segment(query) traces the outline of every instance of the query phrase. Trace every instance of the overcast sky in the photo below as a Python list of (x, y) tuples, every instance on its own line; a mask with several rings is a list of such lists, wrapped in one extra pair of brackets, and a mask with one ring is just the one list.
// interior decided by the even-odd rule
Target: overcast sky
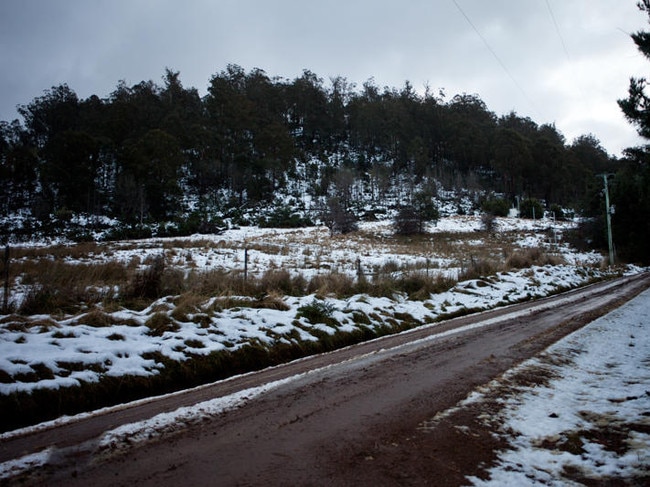
[(17, 118), (16, 106), (30, 101), (51, 87), (66, 82), (82, 99), (94, 94), (106, 98), (122, 79), (129, 85), (148, 79), (160, 84), (166, 67), (179, 71), (184, 87), (195, 87), (204, 96), (210, 77), (234, 62), (247, 70), (260, 67), (269, 75), (292, 79), (308, 69), (325, 79), (340, 75), (359, 86), (372, 77), (377, 85), (400, 88), (408, 79), (418, 91), (443, 88), (449, 98), (458, 93), (478, 94), (498, 116), (513, 111), (538, 123), (554, 123), (570, 142), (581, 134), (594, 134), (611, 154), (618, 155), (623, 148), (641, 143), (634, 129), (624, 119), (615, 101), (626, 96), (630, 77), (648, 74), (650, 63), (639, 54), (628, 33), (649, 28), (646, 15), (637, 8), (634, 0), (252, 0), (0, 0), (0, 121)]

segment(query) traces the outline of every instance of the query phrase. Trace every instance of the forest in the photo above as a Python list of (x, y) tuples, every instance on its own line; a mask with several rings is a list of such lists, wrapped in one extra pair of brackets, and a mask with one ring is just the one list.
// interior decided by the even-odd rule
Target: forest
[(179, 73), (167, 68), (160, 84), (148, 80), (129, 86), (121, 81), (107, 97), (92, 96), (81, 100), (67, 84), (56, 86), (17, 109), (23, 121), (0, 121), (0, 208), (3, 214), (28, 214), (35, 221), (51, 223), (74, 213), (110, 217), (134, 228), (151, 222), (176, 222), (179, 234), (211, 229), (220, 218), (248, 209), (276, 204), (278, 194), (292, 194), (298, 186), (316, 202), (334, 198), (347, 210), (361, 203), (349, 190), (355, 183), (369, 188), (373, 200), (380, 200), (395, 183), (433, 195), (436, 183), (443, 188), (495, 194), (513, 206), (516, 199), (540, 200), (547, 207), (572, 208), (587, 215), (602, 215), (602, 174), (615, 173), (632, 164), (609, 156), (594, 135), (586, 134), (568, 142), (554, 125), (538, 124), (513, 112), (499, 117), (475, 94), (459, 94), (449, 98), (444, 91), (418, 93), (407, 80), (401, 88), (378, 87), (371, 78), (359, 88), (342, 77), (325, 80), (307, 69), (296, 79), (271, 78), (262, 70), (230, 65), (210, 78), (206, 96), (201, 97), (196, 88), (184, 88)]

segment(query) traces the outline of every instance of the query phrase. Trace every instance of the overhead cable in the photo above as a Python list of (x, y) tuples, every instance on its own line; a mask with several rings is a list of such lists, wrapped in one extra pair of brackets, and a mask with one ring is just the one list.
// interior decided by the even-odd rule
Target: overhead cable
[(571, 57), (569, 53), (555, 16), (550, 4), (549, 0), (545, 0), (550, 15), (556, 30), (558, 36), (561, 42), (563, 49), (568, 61), (571, 62)]
[(519, 90), (524, 97), (540, 116), (542, 114), (536, 105), (523, 88), (514, 77), (484, 36), (481, 33), (458, 3), (457, 0), (452, 0), (458, 10), (482, 41), (486, 47), (513, 83)]

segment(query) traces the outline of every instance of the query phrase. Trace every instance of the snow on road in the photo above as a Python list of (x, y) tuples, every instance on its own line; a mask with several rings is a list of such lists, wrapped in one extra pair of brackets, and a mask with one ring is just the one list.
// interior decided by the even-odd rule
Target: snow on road
[[(489, 480), (470, 478), (473, 485), (482, 487), (510, 485), (527, 486), (551, 486), (584, 485), (574, 480), (595, 481), (638, 478), (649, 479), (650, 472), (650, 289), (635, 299), (577, 331), (549, 348), (537, 358), (531, 359), (509, 373), (510, 375), (527, 368), (543, 368), (555, 376), (547, 385), (527, 386), (504, 400), (504, 408), (497, 418), (490, 418), (490, 424), (500, 423), (499, 434), (508, 439), (509, 448), (499, 454), (497, 464), (489, 470)], [(483, 393), (471, 395), (470, 401), (480, 400)]]

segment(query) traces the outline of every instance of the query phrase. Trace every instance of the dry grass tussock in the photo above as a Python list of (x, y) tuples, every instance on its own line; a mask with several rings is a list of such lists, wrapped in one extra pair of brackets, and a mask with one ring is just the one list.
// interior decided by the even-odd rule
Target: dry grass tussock
[(204, 271), (193, 271), (185, 277), (184, 291), (201, 296), (209, 297), (227, 295), (236, 295), (255, 296), (265, 294), (276, 293), (288, 295), (303, 295), (307, 286), (307, 281), (300, 275), (293, 275), (285, 269), (269, 269), (260, 277), (246, 276), (240, 271), (228, 271), (221, 269)]
[(351, 277), (345, 274), (341, 274), (337, 272), (330, 273), (313, 276), (307, 287), (307, 293), (310, 294), (314, 293), (323, 296), (335, 296), (346, 297), (356, 293), (355, 280)]
[(207, 238), (202, 239), (182, 239), (164, 240), (162, 243), (162, 248), (166, 250), (190, 249), (199, 248), (207, 249), (216, 248), (222, 248), (225, 244), (224, 240), (217, 242)]
[(505, 261), (505, 265), (507, 269), (519, 269), (528, 268), (533, 266), (556, 265), (566, 264), (565, 259), (560, 255), (549, 254), (544, 252), (538, 248), (530, 248), (523, 250), (515, 251), (510, 254)]
[[(441, 272), (439, 259), (449, 259), (452, 268), (460, 269), (457, 280), (481, 278), (506, 270), (565, 263), (561, 256), (549, 254), (538, 248), (519, 249), (515, 241), (521, 235), (506, 232), (490, 235), (483, 232), (463, 233), (440, 233), (409, 237), (395, 237), (384, 234), (360, 231), (353, 235), (328, 237), (313, 233), (296, 232), (292, 239), (285, 240), (280, 244), (257, 243), (248, 247), (272, 255), (283, 255), (300, 247), (298, 260), (289, 260), (292, 271), (270, 263), (265, 273), (244, 275), (243, 270), (181, 268), (169, 265), (177, 249), (241, 247), (242, 243), (209, 240), (174, 240), (162, 242), (143, 242), (145, 246), (163, 246), (163, 253), (150, 255), (142, 261), (137, 256), (128, 263), (113, 261), (90, 263), (95, 255), (110, 256), (116, 247), (136, 244), (127, 242), (110, 245), (91, 243), (42, 249), (13, 248), (10, 281), (24, 286), (28, 293), (16, 312), (23, 315), (36, 314), (84, 314), (100, 303), (105, 311), (122, 306), (140, 310), (162, 296), (177, 296), (175, 315), (180, 319), (203, 311), (200, 304), (214, 297), (248, 296), (256, 299), (242, 303), (221, 303), (221, 308), (239, 305), (269, 307), (280, 310), (285, 306), (281, 299), (261, 300), (265, 296), (300, 296), (308, 294), (343, 297), (359, 294), (392, 297), (400, 292), (414, 299), (426, 299), (453, 286), (457, 281)], [(372, 269), (349, 273), (336, 272), (338, 268), (356, 269), (355, 262), (337, 262), (325, 260), (343, 246), (356, 249), (359, 257), (381, 253), (397, 255), (400, 260), (388, 260)], [(313, 260), (322, 259), (317, 268), (325, 271), (308, 279), (302, 275), (297, 263), (301, 258), (306, 270), (314, 268)], [(105, 319), (100, 315), (88, 318), (102, 327)], [(70, 263), (75, 258), (89, 261), (84, 263)]]
[(74, 264), (46, 259), (18, 262), (10, 267), (13, 278), (19, 277), (21, 284), (27, 287), (28, 291), (20, 306), (19, 313), (26, 314), (51, 313), (74, 313), (82, 306), (87, 306), (106, 300), (112, 300), (115, 294), (115, 289), (128, 280), (129, 273), (125, 266), (115, 262), (111, 262), (99, 264)]
[(93, 255), (96, 255), (106, 251), (109, 248), (107, 244), (92, 242), (83, 242), (78, 244), (68, 245), (58, 245), (51, 247), (23, 247), (17, 246), (11, 248), (11, 258), (15, 260), (48, 258), (53, 259), (86, 259)]
[(184, 293), (176, 298), (174, 302), (174, 308), (171, 314), (172, 318), (178, 321), (186, 322), (190, 321), (190, 316), (202, 313), (204, 313), (203, 306), (205, 302), (205, 297), (197, 294), (189, 293)]
[(283, 311), (288, 311), (290, 308), (283, 299), (282, 296), (275, 294), (271, 294), (255, 298), (251, 297), (234, 296), (228, 297), (220, 297), (214, 300), (212, 303), (210, 311), (218, 311), (226, 309), (240, 308), (269, 309)]
[(464, 261), (457, 279), (460, 281), (483, 278), (501, 272), (530, 268), (534, 266), (557, 265), (567, 264), (565, 260), (562, 256), (555, 254), (550, 254), (538, 248), (527, 248), (529, 249), (504, 251), (501, 257), (493, 255), (492, 253), (472, 254), (467, 262)]

